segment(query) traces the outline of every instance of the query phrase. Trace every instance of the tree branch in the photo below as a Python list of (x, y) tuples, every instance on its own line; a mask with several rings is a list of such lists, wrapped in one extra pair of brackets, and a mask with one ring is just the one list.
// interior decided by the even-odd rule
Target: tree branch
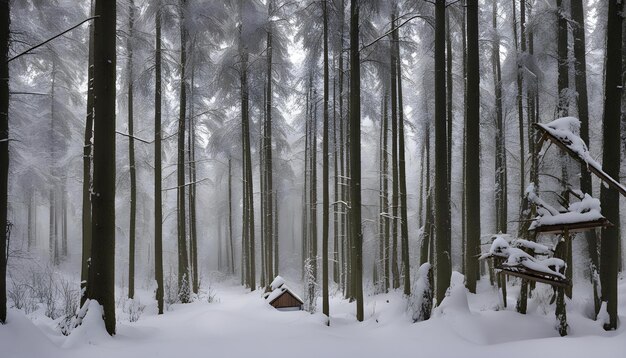
[(7, 62), (8, 63), (24, 55), (29, 53), (29, 52), (38, 48), (57, 38), (74, 29), (89, 21), (99, 17), (100, 16), (94, 16), (89, 18), (88, 18), (68, 29), (48, 39), (43, 42), (28, 49), (13, 57), (8, 59)]

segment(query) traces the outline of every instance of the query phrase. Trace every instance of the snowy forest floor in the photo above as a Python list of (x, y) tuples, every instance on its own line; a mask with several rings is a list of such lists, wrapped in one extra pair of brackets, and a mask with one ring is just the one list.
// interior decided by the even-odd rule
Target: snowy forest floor
[[(519, 286), (509, 285), (508, 308), (501, 311), (498, 292), (483, 279), (476, 295), (468, 294), (469, 311), (462, 298), (451, 300), (444, 310), (435, 309), (434, 317), (425, 322), (413, 323), (407, 311), (407, 301), (400, 292), (367, 296), (365, 302), (365, 322), (359, 323), (355, 320), (354, 304), (342, 299), (339, 292), (330, 300), (331, 324), (328, 328), (321, 313), (312, 315), (306, 312), (281, 312), (274, 309), (261, 298), (262, 291), (250, 292), (230, 280), (212, 284), (213, 303), (208, 302), (206, 293), (189, 305), (174, 304), (161, 316), (156, 316), (156, 307), (149, 291), (141, 291), (137, 294), (146, 307), (138, 322), (130, 322), (128, 314), (118, 309), (117, 336), (107, 336), (102, 326), (85, 324), (66, 338), (58, 331), (58, 322), (45, 317), (41, 309), (26, 316), (21, 310), (9, 310), (9, 325), (0, 326), (0, 355), (7, 358), (30, 357), (202, 357), (340, 357), (483, 357), (526, 357), (537, 354), (556, 357), (623, 357), (626, 352), (626, 279), (621, 278), (619, 287), (621, 327), (615, 332), (604, 332), (600, 323), (586, 318), (592, 306), (588, 287), (581, 285), (575, 286), (573, 300), (567, 300), (570, 335), (561, 339), (555, 328), (554, 305), (548, 304), (553, 290), (546, 285), (538, 284), (533, 298), (529, 300), (529, 314), (522, 315), (515, 312), (515, 301)], [(295, 292), (302, 292), (301, 287), (291, 284)]]

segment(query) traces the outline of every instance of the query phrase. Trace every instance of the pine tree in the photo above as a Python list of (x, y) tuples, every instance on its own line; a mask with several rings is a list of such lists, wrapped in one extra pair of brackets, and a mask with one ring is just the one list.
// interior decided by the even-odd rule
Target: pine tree
[(476, 293), (476, 281), (480, 278), (478, 257), (480, 250), (481, 219), (480, 214), (480, 149), (480, 80), (478, 16), (478, 0), (467, 0), (467, 15), (467, 95), (466, 134), (465, 195), (466, 201), (465, 210), (467, 239), (465, 250), (465, 271), (467, 288), (471, 293)]
[(180, 18), (180, 75), (179, 110), (178, 126), (177, 171), (177, 217), (178, 239), (178, 295), (182, 303), (188, 303), (190, 300), (190, 278), (186, 228), (185, 171), (185, 145), (187, 97), (186, 69), (187, 61), (187, 42), (188, 33), (185, 22), (186, 0), (180, 0), (179, 4)]
[[(323, 0), (323, 7), (323, 75), (324, 79), (323, 110), (323, 137), (322, 141), (323, 171), (322, 177), (323, 193), (322, 199), (323, 205), (322, 244), (322, 287), (323, 313), (329, 318), (328, 256), (329, 222), (329, 157), (328, 159), (329, 151), (328, 145), (329, 137), (329, 76), (328, 53), (328, 25), (327, 0)], [(326, 323), (330, 324), (329, 319)]]
[(163, 314), (164, 296), (163, 263), (162, 234), (162, 223), (163, 219), (162, 210), (162, 148), (161, 144), (162, 138), (161, 128), (162, 106), (162, 84), (161, 73), (162, 67), (161, 40), (161, 3), (160, 0), (156, 3), (157, 8), (155, 18), (156, 31), (155, 42), (155, 131), (154, 144), (155, 142), (154, 156), (155, 178), (154, 194), (155, 208), (155, 236), (154, 241), (155, 259), (155, 279), (157, 284), (156, 293), (156, 297), (158, 305), (158, 314)]
[(9, 148), (8, 144), (9, 126), (9, 118), (8, 114), (9, 106), (9, 71), (8, 58), (10, 35), (10, 7), (9, 0), (0, 0), (0, 137), (5, 140), (0, 141), (0, 324), (5, 324), (7, 316), (7, 292), (6, 288), (7, 250), (7, 211), (9, 159)]
[(406, 296), (411, 295), (410, 282), (411, 282), (410, 275), (409, 247), (408, 238), (408, 216), (407, 212), (408, 208), (406, 181), (405, 141), (404, 132), (404, 117), (402, 87), (402, 74), (400, 50), (399, 30), (396, 28), (393, 34), (395, 48), (396, 70), (397, 79), (398, 111), (398, 149), (399, 179), (400, 228), (401, 248), (401, 262), (403, 281), (403, 291)]
[(495, 142), (495, 193), (496, 215), (496, 233), (507, 233), (507, 175), (506, 156), (505, 133), (505, 125), (503, 115), (501, 63), (500, 62), (500, 40), (497, 28), (497, 2), (494, 1), (492, 11), (493, 40), (492, 45), (492, 65), (495, 94)]
[(116, 2), (95, 0), (95, 14), (97, 18), (94, 25), (94, 108), (95, 114), (94, 123), (93, 170), (92, 217), (92, 231), (93, 239), (89, 275), (88, 298), (96, 301), (103, 306), (104, 322), (108, 333), (114, 336), (116, 323), (115, 314), (115, 281), (114, 277), (115, 261), (115, 129), (116, 31)]
[(436, 302), (441, 303), (450, 284), (451, 272), (451, 238), (450, 215), (450, 205), (448, 189), (447, 160), (446, 121), (445, 53), (445, 22), (446, 0), (436, 0), (435, 5), (435, 114), (435, 201), (435, 237), (437, 241), (436, 246)]
[[(619, 0), (610, 0), (608, 6), (607, 38), (606, 43), (605, 87), (603, 121), (603, 170), (607, 175), (618, 179), (620, 170), (620, 127), (622, 84), (622, 61), (621, 56), (622, 46), (623, 2)], [(618, 272), (620, 229), (619, 193), (613, 188), (602, 185), (600, 197), (603, 214), (614, 226), (602, 228), (602, 236), (600, 274), (602, 291), (601, 300), (605, 303), (609, 318), (608, 322), (604, 322), (605, 330), (617, 330), (618, 316), (617, 312), (618, 296)]]
[[(391, 264), (392, 286), (395, 289), (400, 286), (400, 280), (397, 259), (398, 245), (397, 241), (398, 233), (398, 225), (399, 189), (398, 140), (397, 87), (397, 55), (395, 52), (395, 45), (390, 52), (390, 74), (391, 82), (390, 86), (391, 90), (391, 123), (392, 149), (392, 205), (391, 234)], [(395, 14), (392, 14), (391, 23), (392, 28), (396, 27)], [(394, 37), (390, 34), (393, 43)]]
[[(574, 43), (574, 49), (575, 63), (574, 61), (576, 90), (578, 94), (577, 99), (578, 117), (580, 121), (580, 135), (582, 140), (589, 146), (589, 117), (586, 66), (585, 29), (583, 5), (582, 0), (571, 0), (571, 15), (572, 19), (575, 23), (572, 28)], [(593, 285), (593, 293), (595, 314), (597, 314), (600, 308), (600, 300), (598, 286), (597, 274), (599, 266), (597, 237), (595, 230), (589, 230), (584, 233), (587, 244), (590, 262), (590, 274)], [(583, 193), (593, 194), (592, 188), (591, 173), (585, 168), (581, 168), (580, 187)]]
[(353, 284), (355, 289), (354, 295), (356, 299), (357, 311), (356, 316), (358, 321), (363, 321), (364, 317), (363, 307), (362, 260), (362, 250), (363, 236), (361, 222), (361, 163), (360, 106), (360, 69), (359, 38), (359, 0), (351, 0), (350, 17), (350, 111), (349, 115), (350, 131), (350, 183), (351, 221), (352, 231), (351, 248), (353, 257), (352, 268), (354, 280)]
[(131, 0), (129, 4), (129, 33), (127, 39), (127, 57), (128, 84), (128, 120), (129, 160), (130, 182), (130, 208), (129, 231), (129, 281), (128, 296), (130, 299), (134, 298), (135, 274), (135, 249), (136, 227), (136, 209), (137, 205), (136, 200), (136, 176), (135, 161), (134, 138), (133, 98), (133, 73), (132, 69), (133, 63), (133, 53), (132, 42), (133, 38), (134, 6), (134, 1)]
[[(94, 42), (93, 38), (94, 34), (94, 29), (93, 22), (89, 23), (89, 36), (87, 94), (87, 102), (85, 128), (83, 152), (82, 214), (82, 248), (81, 271), (81, 307), (85, 302), (88, 282), (89, 270), (89, 259), (91, 252), (91, 246), (92, 238), (91, 229), (92, 221), (91, 217), (92, 213), (90, 196), (91, 178), (92, 145), (93, 129), (93, 107), (94, 103), (93, 90)], [(91, 2), (91, 14), (94, 14), (93, 0)]]

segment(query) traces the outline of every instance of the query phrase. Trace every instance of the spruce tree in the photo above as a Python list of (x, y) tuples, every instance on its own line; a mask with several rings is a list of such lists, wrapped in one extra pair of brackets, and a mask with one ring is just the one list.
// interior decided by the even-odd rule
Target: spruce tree
[(116, 2), (95, 0), (95, 14), (97, 18), (94, 25), (94, 113), (93, 177), (92, 204), (92, 233), (93, 237), (89, 275), (88, 298), (96, 301), (103, 307), (104, 323), (108, 333), (114, 335), (116, 330), (115, 307), (115, 192), (115, 152), (116, 86)]

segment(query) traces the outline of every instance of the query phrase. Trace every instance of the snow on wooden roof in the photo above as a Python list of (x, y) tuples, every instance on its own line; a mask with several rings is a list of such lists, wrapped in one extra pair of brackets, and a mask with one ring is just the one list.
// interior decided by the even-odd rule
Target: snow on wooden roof
[(271, 291), (265, 293), (263, 296), (270, 305), (277, 299), (285, 293), (289, 293), (291, 295), (296, 299), (302, 304), (304, 303), (302, 299), (296, 294), (286, 285), (286, 281), (280, 276), (278, 276), (271, 282), (270, 287)]
[(580, 122), (577, 118), (571, 117), (563, 117), (546, 124), (536, 123), (536, 127), (542, 131), (545, 138), (549, 139), (558, 146), (563, 149), (571, 156), (579, 161), (604, 182), (608, 185), (619, 191), (624, 196), (626, 196), (626, 186), (620, 184), (618, 180), (614, 179), (602, 170), (602, 166), (590, 155), (586, 144), (577, 134), (580, 128)]
[(601, 213), (600, 201), (585, 193), (581, 201), (572, 203), (569, 205), (566, 212), (560, 212), (555, 209), (546, 203), (536, 194), (534, 185), (530, 184), (527, 190), (528, 199), (537, 206), (538, 215), (530, 225), (529, 230), (538, 232), (555, 233), (562, 232), (566, 230), (572, 232), (579, 231), (583, 231), (597, 227), (607, 226), (612, 225)]
[(545, 283), (552, 284), (559, 286), (565, 286), (570, 283), (565, 276), (560, 272), (566, 267), (566, 263), (562, 259), (551, 257), (543, 260), (539, 260), (530, 255), (523, 250), (512, 246), (502, 237), (496, 237), (491, 246), (489, 252), (481, 255), (480, 259), (496, 257), (503, 261), (497, 268), (502, 270), (511, 275), (522, 277)]

